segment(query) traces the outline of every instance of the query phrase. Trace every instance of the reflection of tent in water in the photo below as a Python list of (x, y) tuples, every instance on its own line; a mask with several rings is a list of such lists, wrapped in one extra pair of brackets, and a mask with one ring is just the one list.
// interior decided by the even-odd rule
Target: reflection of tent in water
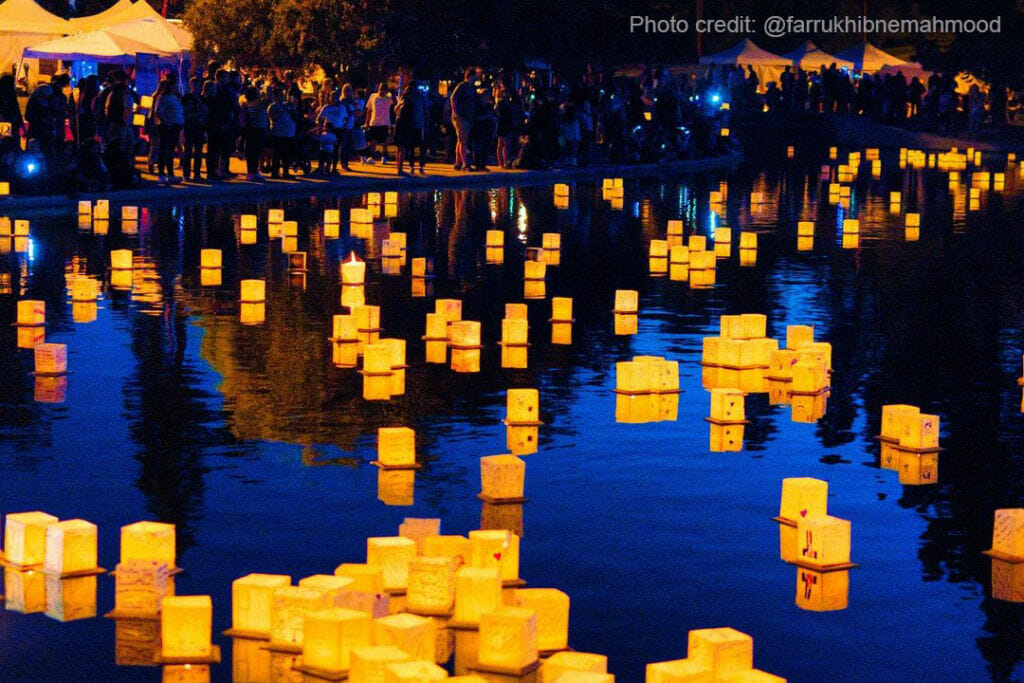
[(744, 67), (751, 66), (760, 81), (760, 90), (764, 88), (768, 82), (773, 81), (777, 83), (785, 66), (792, 66), (793, 61), (786, 57), (769, 52), (759, 47), (748, 38), (745, 38), (727, 50), (700, 58), (700, 64), (713, 66), (726, 65), (738, 65)]
[(823, 67), (828, 68), (834, 63), (838, 69), (844, 68), (853, 69), (853, 63), (837, 57), (823, 51), (811, 41), (807, 42), (783, 56), (792, 61), (794, 65), (806, 71), (816, 71)]

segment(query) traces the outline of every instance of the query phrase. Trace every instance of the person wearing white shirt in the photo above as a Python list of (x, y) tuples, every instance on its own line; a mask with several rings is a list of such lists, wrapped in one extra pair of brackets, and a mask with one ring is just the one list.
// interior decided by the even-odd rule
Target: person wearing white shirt
[(382, 163), (387, 163), (387, 143), (391, 122), (391, 111), (393, 102), (385, 82), (381, 82), (376, 92), (371, 95), (367, 103), (366, 111), (368, 131), (366, 136), (368, 145), (366, 156), (370, 156), (379, 142), (381, 146), (382, 154)]

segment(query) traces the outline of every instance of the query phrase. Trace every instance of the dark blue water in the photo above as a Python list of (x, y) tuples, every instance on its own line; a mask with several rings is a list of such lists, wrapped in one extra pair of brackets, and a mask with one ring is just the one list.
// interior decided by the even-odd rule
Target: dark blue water
[[(570, 644), (577, 650), (605, 653), (619, 681), (642, 681), (644, 663), (685, 656), (687, 629), (729, 625), (754, 636), (756, 666), (792, 680), (1012, 680), (1024, 677), (1024, 607), (991, 596), (990, 536), (994, 509), (1024, 505), (1024, 425), (1019, 378), (1024, 335), (1024, 212), (1016, 166), (1009, 168), (1006, 192), (985, 194), (977, 211), (965, 211), (938, 171), (898, 171), (893, 158), (880, 181), (863, 172), (848, 211), (862, 221), (859, 249), (842, 249), (839, 217), (817, 181), (817, 157), (803, 164), (771, 157), (727, 174), (627, 182), (622, 211), (601, 200), (600, 183), (575, 184), (569, 210), (555, 209), (550, 186), (405, 194), (390, 229), (408, 233), (409, 255), (435, 257), (433, 295), (463, 299), (463, 318), (483, 321), (483, 371), (465, 376), (423, 361), (423, 326), (434, 297), (413, 298), (409, 276), (381, 275), (377, 249), (348, 235), (324, 241), (318, 227), (323, 208), (359, 206), (361, 196), (277, 203), (144, 206), (138, 235), (123, 235), (116, 217), (105, 237), (77, 229), (74, 215), (35, 215), (28, 250), (0, 258), (0, 513), (41, 509), (63, 518), (81, 517), (100, 525), (100, 564), (112, 569), (118, 558), (118, 527), (143, 518), (176, 523), (179, 546), (178, 594), (212, 594), (216, 633), (230, 625), (230, 581), (249, 572), (286, 573), (296, 579), (364, 559), (366, 536), (394, 535), (404, 517), (441, 517), (443, 532), (462, 534), (489, 524), (523, 525), (521, 574), (532, 586), (561, 588), (572, 598)], [(742, 453), (709, 452), (708, 393), (701, 387), (700, 346), (725, 313), (765, 313), (770, 336), (784, 337), (787, 324), (811, 324), (833, 347), (834, 376), (826, 414), (815, 424), (793, 423), (788, 406), (771, 406), (766, 394), (750, 395)], [(820, 613), (797, 608), (797, 569), (779, 560), (776, 515), (782, 477), (811, 476), (830, 481), (830, 513), (853, 521), (853, 561), (846, 609)], [(7, 610), (0, 612), (0, 680), (159, 680), (160, 668), (115, 666), (115, 623), (101, 617), (69, 622)], [(327, 338), (339, 306), (338, 263), (352, 250), (369, 257), (367, 300), (381, 305), (384, 335), (408, 339), (407, 393), (384, 404), (363, 401), (360, 374), (333, 367)], [(479, 456), (505, 452), (504, 390), (532, 386), (541, 389), (540, 450), (527, 459), (526, 504), (498, 522), (479, 500)], [(882, 404), (911, 403), (942, 417), (942, 446), (937, 486), (904, 486), (879, 464), (876, 442)], [(705, 236), (724, 223), (734, 230), (733, 255), (719, 262), (715, 289), (699, 290), (648, 274), (647, 247), (677, 217)], [(680, 361), (681, 389), (677, 421), (635, 425), (615, 423), (614, 363), (644, 353)], [(505, 301), (521, 301), (524, 250), (554, 230), (562, 234), (561, 266), (548, 268), (547, 300), (530, 302), (529, 370), (502, 370), (498, 340)], [(15, 301), (36, 297), (47, 301), (46, 341), (68, 344), (70, 373), (62, 403), (37, 402), (30, 351), (16, 349)], [(416, 472), (413, 505), (387, 505), (379, 499), (375, 446), (377, 427), (401, 424), (415, 429), (423, 469)], [(268, 207), (282, 207), (300, 226), (299, 245), (310, 254), (305, 286), (289, 277), (279, 240), (268, 241), (264, 220)], [(72, 274), (93, 275), (105, 283), (95, 322), (75, 323), (67, 288)], [(238, 321), (238, 280), (267, 278), (267, 322), (247, 327)], [(614, 336), (611, 312), (615, 289), (640, 290), (639, 334)], [(574, 345), (549, 345), (550, 296), (574, 297)], [(138, 263), (131, 293), (107, 289), (109, 249), (133, 248)], [(920, 241), (905, 242), (901, 217), (888, 213), (888, 191), (902, 190), (906, 209), (922, 212)], [(200, 287), (199, 250), (223, 249), (223, 287)], [(250, 211), (261, 215), (258, 245), (239, 246), (233, 217)], [(503, 266), (484, 264), (484, 231), (503, 229), (507, 248)], [(739, 267), (738, 230), (760, 232), (756, 266)], [(796, 220), (817, 217), (813, 251), (797, 251)], [(727, 180), (729, 199), (724, 217), (709, 215), (708, 192)], [(97, 616), (113, 608), (113, 578), (98, 578)], [(219, 637), (226, 661), (211, 668), (214, 680), (231, 679), (231, 641)], [(765, 192), (766, 204), (750, 208), (750, 190)]]

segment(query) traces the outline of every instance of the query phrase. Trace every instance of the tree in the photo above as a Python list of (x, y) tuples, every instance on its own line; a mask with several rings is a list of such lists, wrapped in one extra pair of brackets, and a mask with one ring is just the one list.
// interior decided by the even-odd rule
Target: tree
[(273, 17), (275, 0), (190, 0), (183, 16), (184, 26), (193, 33), (193, 52), (200, 57), (218, 56), (223, 59), (230, 59), (240, 66), (251, 66), (272, 63), (274, 56), (268, 48), (274, 33)]

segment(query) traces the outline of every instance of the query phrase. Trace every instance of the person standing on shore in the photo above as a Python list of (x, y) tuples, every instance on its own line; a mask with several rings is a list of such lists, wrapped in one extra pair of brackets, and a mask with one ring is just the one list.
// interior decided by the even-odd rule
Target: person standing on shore
[(284, 93), (280, 87), (274, 90), (273, 102), (268, 108), (267, 113), (269, 118), (270, 132), (273, 154), (271, 178), (280, 178), (291, 179), (290, 170), (296, 133), (296, 124), (295, 115), (290, 104), (285, 99)]
[(154, 102), (154, 112), (158, 129), (159, 145), (157, 163), (158, 179), (161, 184), (175, 183), (181, 179), (174, 175), (174, 159), (184, 121), (184, 114), (180, 94), (178, 90), (176, 74), (169, 74), (164, 80), (159, 94)]
[(428, 105), (425, 96), (416, 81), (412, 81), (407, 87), (396, 108), (395, 133), (395, 141), (397, 149), (397, 175), (404, 175), (404, 161), (408, 159), (411, 173), (415, 172), (415, 151), (419, 148), (419, 170), (423, 175), (425, 164), (425, 136), (428, 114)]
[(202, 82), (198, 76), (193, 76), (189, 82), (189, 92), (183, 96), (182, 101), (184, 116), (184, 148), (182, 162), (183, 174), (186, 181), (191, 179), (198, 182), (201, 178), (203, 148), (205, 140), (208, 111), (207, 105), (200, 93)]
[(451, 95), (451, 119), (454, 130), (456, 142), (455, 153), (455, 170), (469, 169), (472, 165), (471, 136), (477, 108), (477, 96), (474, 83), (475, 72), (474, 68), (467, 68), (464, 74), (464, 79), (456, 86)]
[(241, 110), (241, 122), (245, 147), (247, 181), (260, 183), (263, 179), (260, 173), (260, 160), (269, 130), (269, 121), (266, 107), (262, 100), (258, 89), (254, 86), (250, 86), (246, 89), (244, 104)]
[(381, 147), (381, 163), (386, 164), (388, 159), (387, 148), (388, 137), (391, 125), (391, 110), (393, 102), (385, 82), (381, 82), (376, 92), (371, 95), (366, 105), (368, 130), (367, 139), (369, 146), (366, 154), (367, 158), (375, 149), (378, 143)]

